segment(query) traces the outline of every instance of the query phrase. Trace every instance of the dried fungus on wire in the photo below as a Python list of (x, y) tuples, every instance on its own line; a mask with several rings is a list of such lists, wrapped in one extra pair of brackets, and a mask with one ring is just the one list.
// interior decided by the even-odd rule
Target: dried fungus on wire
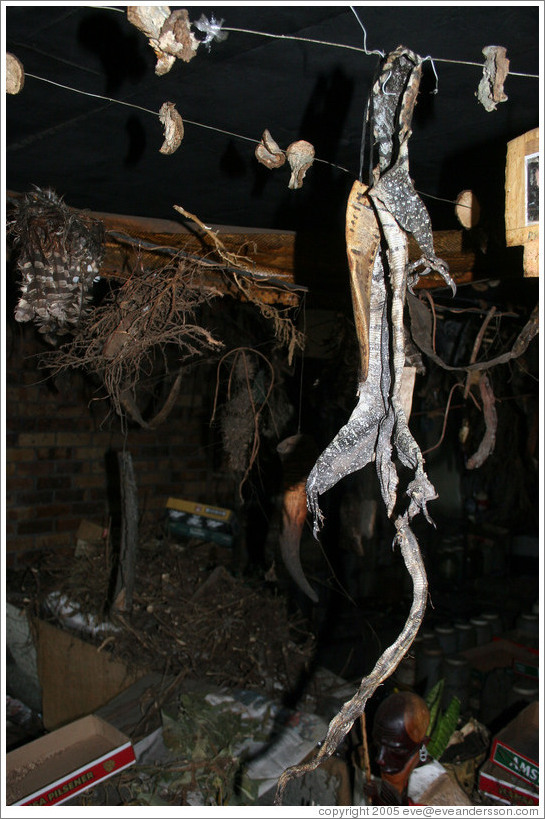
[(285, 153), (278, 145), (272, 137), (267, 128), (263, 133), (261, 142), (257, 146), (255, 152), (256, 159), (267, 168), (272, 169), (280, 167), (285, 163), (286, 159)]
[(164, 142), (160, 149), (160, 153), (167, 155), (173, 154), (179, 148), (184, 136), (184, 128), (182, 118), (176, 108), (175, 104), (170, 102), (165, 102), (161, 107), (159, 113), (159, 118), (164, 127)]
[(291, 168), (291, 175), (288, 187), (291, 189), (301, 189), (307, 170), (313, 165), (315, 154), (315, 150), (312, 144), (305, 140), (300, 140), (290, 144), (286, 151), (286, 155)]
[(14, 95), (18, 94), (24, 88), (25, 74), (23, 64), (14, 54), (8, 52), (6, 55), (6, 93)]
[(483, 48), (482, 52), (486, 59), (483, 69), (483, 74), (476, 93), (478, 100), (483, 106), (487, 112), (491, 112), (497, 109), (497, 104), (509, 100), (504, 91), (504, 83), (509, 73), (509, 61), (506, 56), (506, 48), (502, 46), (496, 46), (490, 45)]
[(149, 39), (149, 43), (156, 55), (157, 61), (155, 72), (159, 77), (170, 71), (177, 58), (188, 63), (195, 55), (199, 45), (199, 41), (192, 32), (187, 10), (182, 9), (171, 12), (170, 6), (127, 6), (127, 18), (129, 22), (145, 34)]

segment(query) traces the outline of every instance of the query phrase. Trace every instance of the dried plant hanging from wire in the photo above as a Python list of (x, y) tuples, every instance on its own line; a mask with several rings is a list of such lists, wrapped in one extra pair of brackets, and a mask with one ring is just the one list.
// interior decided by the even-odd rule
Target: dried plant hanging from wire
[(196, 322), (196, 310), (203, 304), (219, 294), (215, 289), (203, 285), (199, 263), (184, 261), (169, 264), (160, 270), (136, 269), (121, 287), (110, 294), (81, 325), (70, 344), (42, 358), (42, 365), (57, 373), (64, 369), (82, 368), (100, 377), (117, 413), (123, 418), (126, 412), (142, 426), (153, 428), (166, 418), (166, 409), (171, 408), (180, 385), (181, 374), (175, 381), (164, 408), (151, 422), (144, 422), (137, 407), (135, 393), (143, 373), (152, 371), (159, 354), (167, 361), (167, 346), (175, 346), (180, 367), (206, 352), (220, 350), (224, 344), (209, 331)]
[[(242, 489), (258, 456), (260, 442), (261, 416), (269, 401), (275, 382), (274, 367), (267, 357), (257, 350), (248, 348), (237, 348), (226, 353), (221, 359), (218, 365), (218, 376), (211, 424), (214, 420), (217, 412), (220, 367), (230, 358), (231, 362), (227, 388), (227, 402), (221, 411), (221, 423), (223, 447), (228, 457), (229, 467), (235, 474), (242, 476), (239, 481), (239, 496), (242, 501)], [(259, 359), (265, 363), (265, 370), (259, 367)]]

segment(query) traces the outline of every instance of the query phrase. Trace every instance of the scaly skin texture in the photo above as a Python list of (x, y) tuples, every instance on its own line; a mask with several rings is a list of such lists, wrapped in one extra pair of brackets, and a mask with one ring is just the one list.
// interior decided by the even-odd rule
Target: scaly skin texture
[[(400, 396), (401, 380), (405, 359), (403, 316), (406, 292), (418, 279), (418, 268), (423, 267), (422, 275), (434, 269), (455, 289), (446, 264), (435, 256), (430, 220), (424, 205), (416, 193), (408, 173), (408, 141), (411, 134), (411, 122), (420, 80), (422, 59), (401, 46), (387, 57), (373, 90), (374, 138), (378, 147), (379, 161), (374, 173), (374, 184), (366, 193), (372, 204), (387, 248), (377, 250), (372, 266), (369, 297), (368, 373), (363, 373), (358, 389), (358, 403), (351, 416), (316, 462), (306, 483), (308, 506), (314, 516), (314, 532), (316, 536), (323, 521), (317, 498), (342, 478), (375, 460), (382, 496), (389, 516), (393, 515), (397, 500), (398, 475), (392, 456), (394, 446), (403, 465), (415, 471), (406, 491), (409, 498), (408, 508), (395, 517), (396, 539), (413, 582), (413, 601), (409, 615), (401, 634), (382, 654), (371, 673), (363, 679), (357, 692), (330, 722), (326, 736), (315, 756), (309, 762), (287, 769), (278, 780), (275, 804), (280, 804), (288, 781), (314, 769), (333, 754), (379, 685), (392, 674), (412, 643), (424, 617), (427, 595), (427, 579), (417, 540), (409, 525), (412, 517), (422, 511), (428, 520), (427, 503), (438, 496), (425, 472), (423, 456), (409, 429)], [(362, 207), (355, 221), (351, 208), (347, 212), (347, 240), (356, 237), (357, 220), (365, 219), (373, 230), (369, 214), (359, 190), (358, 201)], [(361, 269), (351, 284), (361, 287), (353, 300), (354, 308), (364, 304), (367, 281)], [(422, 251), (422, 257), (415, 265), (408, 265), (408, 232), (414, 236)], [(367, 257), (352, 245), (348, 253), (351, 276), (356, 259)], [(355, 326), (365, 328), (367, 320), (366, 314)], [(389, 289), (386, 284), (384, 269), (388, 267)]]

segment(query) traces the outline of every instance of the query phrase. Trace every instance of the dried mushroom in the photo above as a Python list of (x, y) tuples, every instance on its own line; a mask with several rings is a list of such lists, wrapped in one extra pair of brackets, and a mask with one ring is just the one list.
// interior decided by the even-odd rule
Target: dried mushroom
[(170, 102), (165, 102), (161, 107), (159, 113), (159, 118), (164, 127), (164, 142), (160, 149), (161, 153), (167, 155), (174, 153), (179, 147), (182, 141), (184, 134), (183, 120), (177, 111), (174, 103)]
[(285, 154), (272, 137), (267, 128), (263, 133), (262, 140), (256, 148), (255, 153), (256, 159), (262, 164), (271, 169), (280, 167), (285, 163), (286, 159)]
[(292, 172), (289, 184), (289, 189), (298, 189), (302, 187), (303, 182), (306, 172), (313, 164), (315, 153), (314, 148), (311, 143), (304, 140), (299, 140), (291, 144), (287, 149), (286, 153)]
[(6, 53), (6, 93), (13, 94), (17, 94), (23, 89), (25, 77), (23, 63), (14, 55), (10, 53)]

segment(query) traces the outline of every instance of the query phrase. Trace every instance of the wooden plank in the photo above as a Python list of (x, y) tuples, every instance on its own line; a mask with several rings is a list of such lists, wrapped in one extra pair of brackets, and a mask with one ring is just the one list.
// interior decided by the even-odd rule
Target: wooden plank
[[(349, 283), (349, 273), (345, 246), (338, 234), (321, 231), (315, 235), (310, 232), (278, 231), (232, 226), (210, 225), (228, 252), (242, 255), (252, 267), (253, 277), (245, 278), (245, 283), (249, 282), (251, 293), (266, 303), (299, 304), (302, 294), (310, 288), (324, 296), (324, 286), (339, 287)], [(129, 278), (139, 260), (144, 267), (160, 268), (170, 261), (177, 251), (217, 262), (210, 239), (200, 233), (196, 227), (188, 222), (88, 211), (84, 212), (103, 221), (107, 233), (105, 255), (100, 274), (106, 278)], [(456, 283), (472, 281), (476, 253), (463, 247), (463, 230), (433, 232), (436, 254), (445, 260)], [(239, 289), (215, 268), (202, 269), (201, 277), (202, 285), (242, 299)], [(433, 273), (419, 280), (418, 289), (444, 287), (443, 279)], [(409, 239), (410, 261), (418, 260), (420, 252), (415, 242)], [(8, 195), (17, 198), (22, 195), (8, 191)]]
[(539, 276), (539, 213), (533, 212), (532, 202), (538, 194), (539, 186), (532, 163), (538, 163), (539, 159), (534, 159), (539, 152), (539, 128), (536, 128), (509, 142), (507, 148), (505, 183), (505, 221), (507, 246), (524, 246), (524, 276)]

